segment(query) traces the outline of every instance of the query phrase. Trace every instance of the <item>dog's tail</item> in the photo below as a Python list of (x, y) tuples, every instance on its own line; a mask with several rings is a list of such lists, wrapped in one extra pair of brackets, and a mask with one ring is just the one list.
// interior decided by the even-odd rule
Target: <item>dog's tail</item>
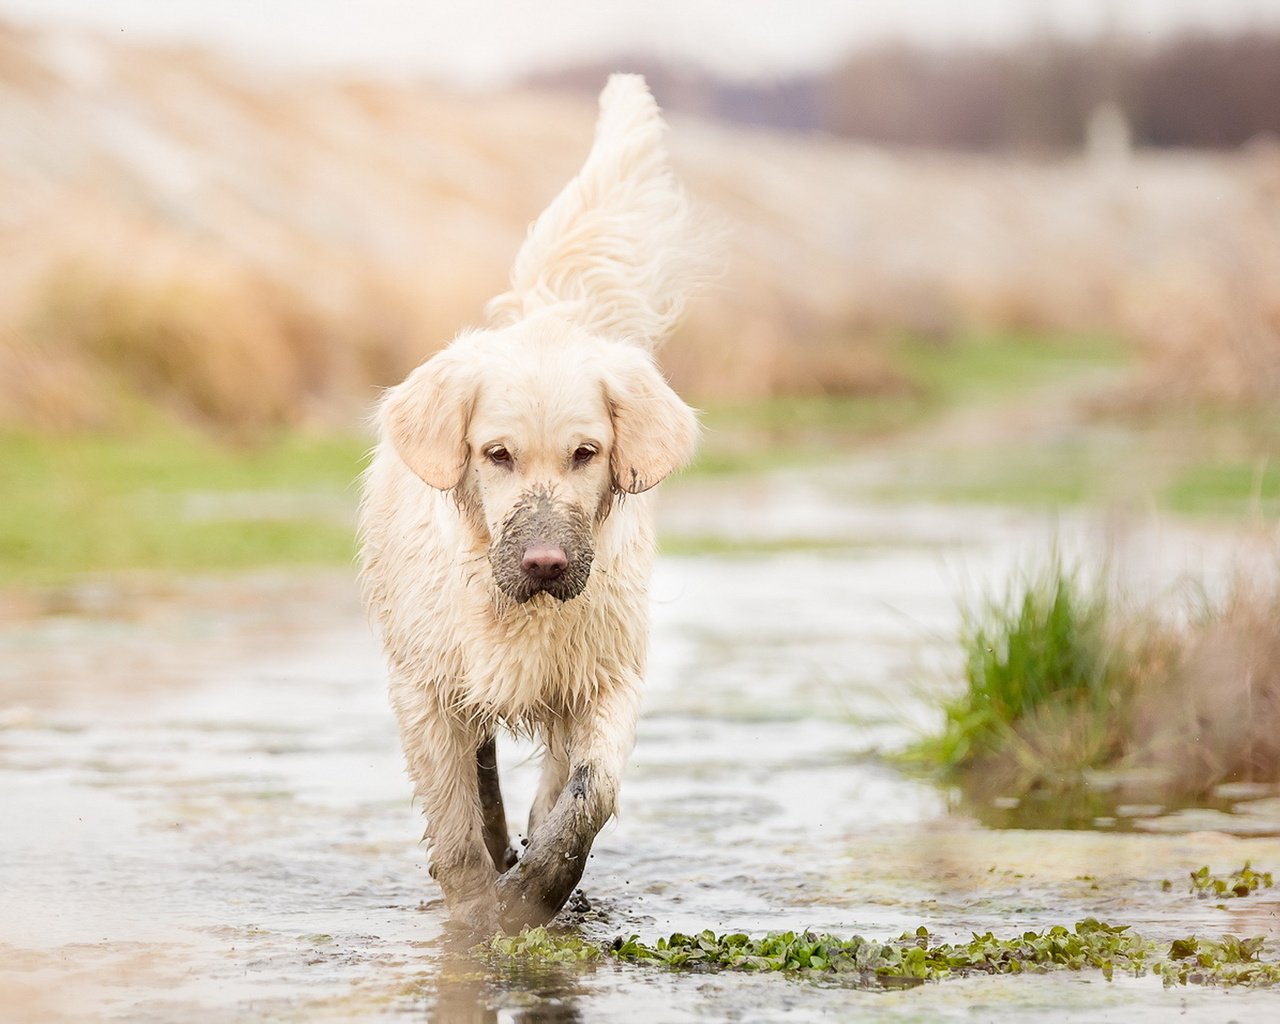
[(602, 92), (594, 142), (584, 166), (531, 227), (511, 272), (511, 290), (495, 298), (486, 309), (492, 324), (510, 324), (551, 305), (568, 304), (584, 326), (600, 333), (629, 339), (653, 350), (674, 327), (692, 290), (709, 275), (711, 256), (706, 230), (672, 172), (663, 139), (666, 127), (642, 75), (614, 74)]

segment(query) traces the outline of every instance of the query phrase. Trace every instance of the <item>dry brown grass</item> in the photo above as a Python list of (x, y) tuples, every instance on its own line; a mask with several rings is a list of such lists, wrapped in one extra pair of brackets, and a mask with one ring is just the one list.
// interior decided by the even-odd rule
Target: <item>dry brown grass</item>
[[(143, 402), (237, 432), (302, 421), (355, 422), (374, 394), (479, 317), (485, 300), (499, 290), (524, 229), (577, 166), (588, 145), (594, 111), (576, 100), (530, 95), (462, 97), (422, 88), (273, 76), (196, 53), (125, 47), (118, 42), (0, 30), (0, 84), (22, 100), (0, 109), (0, 187), (7, 199), (0, 235), (0, 422), (60, 427), (113, 422)], [(944, 342), (974, 330), (1115, 332), (1131, 339), (1146, 362), (1145, 397), (1265, 400), (1280, 390), (1280, 154), (1260, 147), (1240, 157), (1148, 156), (1105, 165), (1075, 159), (1051, 164), (884, 152), (848, 144), (734, 131), (677, 119), (671, 137), (680, 174), (732, 232), (724, 278), (696, 307), (665, 358), (674, 382), (697, 402), (801, 393), (869, 394), (906, 386), (888, 343), (906, 332)]]
[(1130, 729), (1131, 761), (1170, 779), (1176, 791), (1192, 795), (1207, 793), (1222, 782), (1280, 782), (1280, 586), (1241, 582), (1222, 607), (1150, 647), (1148, 660), (1140, 662)]
[(1156, 402), (1199, 400), (1263, 403), (1280, 396), (1280, 217), (1280, 151), (1255, 153), (1240, 160), (1239, 175), (1251, 185), (1231, 222), (1213, 225), (1197, 245), (1181, 247), (1159, 255), (1130, 282), (1120, 314), (1119, 328), (1136, 342), (1146, 365), (1145, 397)]
[(197, 273), (193, 267), (178, 278), (151, 280), (133, 273), (107, 276), (101, 268), (71, 268), (50, 280), (34, 311), (29, 334), (43, 350), (57, 354), (63, 363), (78, 363), (117, 385), (116, 390), (190, 418), (249, 430), (299, 420), (310, 391), (329, 374), (327, 352), (307, 330), (289, 331), (272, 308), (271, 298), (234, 273)]

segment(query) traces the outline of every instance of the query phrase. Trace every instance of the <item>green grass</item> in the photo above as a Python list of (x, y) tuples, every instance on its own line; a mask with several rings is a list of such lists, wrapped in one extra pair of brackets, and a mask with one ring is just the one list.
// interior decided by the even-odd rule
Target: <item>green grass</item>
[(1216, 453), (1211, 432), (1192, 437), (1170, 425), (1164, 429), (1136, 426), (1130, 431), (1113, 423), (1106, 426), (1083, 425), (1069, 437), (1044, 440), (1009, 439), (1004, 447), (977, 450), (916, 452), (905, 458), (896, 481), (874, 488), (874, 496), (888, 501), (923, 500), (1052, 508), (1100, 504), (1143, 509), (1155, 507), (1188, 517), (1275, 522), (1280, 516), (1280, 446), (1275, 459), (1266, 454)]
[(1100, 504), (1145, 510), (1154, 507), (1191, 517), (1275, 522), (1280, 516), (1280, 422), (1255, 408), (1199, 408), (1164, 409), (1157, 413), (1080, 413), (1076, 422), (1038, 433), (1020, 434), (1014, 429), (966, 445), (939, 444), (902, 454), (893, 479), (873, 488), (873, 496), (890, 501), (919, 500), (1052, 507)]
[(945, 344), (902, 338), (892, 350), (905, 384), (895, 392), (866, 396), (790, 396), (743, 403), (712, 405), (704, 410), (705, 440), (692, 472), (710, 475), (759, 471), (814, 462), (846, 454), (853, 445), (920, 425), (948, 410), (994, 401), (1027, 389), (1074, 379), (1091, 372), (1121, 366), (1126, 358), (1120, 343), (1102, 336), (985, 334), (963, 336)]
[(704, 430), (699, 455), (688, 473), (709, 476), (752, 473), (811, 463), (847, 453), (851, 445), (915, 426), (924, 421), (934, 405), (917, 395), (904, 394), (891, 396), (844, 397), (816, 396), (767, 399), (745, 404), (710, 406), (702, 416)]
[(1263, 455), (1249, 461), (1236, 460), (1220, 463), (1199, 463), (1180, 468), (1162, 493), (1163, 505), (1182, 514), (1234, 518), (1250, 516), (1273, 522), (1280, 517), (1280, 459), (1274, 462)]
[(927, 450), (914, 452), (903, 458), (895, 480), (872, 488), (872, 496), (888, 501), (923, 500), (960, 503), (1055, 508), (1112, 500), (1124, 485), (1115, 479), (1123, 467), (1123, 456), (1115, 448), (1093, 444), (1085, 434), (1041, 443), (1026, 443), (1020, 438), (1009, 438), (1005, 446), (975, 451)]
[(1121, 664), (1111, 644), (1108, 600), (1101, 585), (1085, 583), (1079, 570), (1066, 566), (1055, 552), (1043, 568), (1014, 580), (1005, 594), (963, 610), (960, 644), (965, 656), (963, 692), (944, 706), (944, 725), (940, 734), (921, 741), (909, 756), (950, 774), (983, 765), (1031, 742), (1030, 729), (1054, 733), (1054, 739), (1083, 741), (1053, 752), (1039, 751), (1043, 762), (1034, 764), (1037, 776), (1065, 772), (1076, 777), (1108, 754), (1106, 742)]
[(40, 437), (11, 433), (0, 436), (0, 577), (6, 582), (57, 582), (78, 573), (128, 569), (211, 570), (277, 565), (342, 564), (353, 557), (354, 481), (361, 468), (367, 441), (350, 436), (308, 437), (294, 433), (247, 448), (229, 448), (192, 431), (151, 427), (130, 437)]
[(834, 978), (851, 987), (897, 987), (966, 976), (1096, 970), (1109, 981), (1116, 971), (1135, 977), (1154, 972), (1167, 984), (1271, 985), (1280, 982), (1280, 963), (1258, 959), (1265, 939), (1225, 935), (1215, 941), (1191, 935), (1166, 944), (1146, 939), (1126, 926), (1112, 926), (1087, 917), (1070, 928), (1059, 925), (1002, 939), (989, 932), (958, 943), (938, 942), (924, 926), (888, 942), (807, 932), (778, 932), (755, 938), (743, 933), (717, 934), (708, 929), (692, 936), (677, 933), (648, 945), (634, 935), (600, 946), (570, 934), (531, 928), (513, 937), (498, 936), (476, 950), (483, 959), (521, 964), (589, 962), (609, 958), (628, 963), (684, 970), (714, 969), (780, 973), (816, 979)]
[(1003, 397), (1033, 386), (1057, 382), (1104, 368), (1124, 367), (1128, 358), (1126, 350), (1116, 339), (1101, 335), (1064, 334), (1040, 336), (1012, 333), (963, 336), (944, 346), (911, 340), (902, 341), (896, 352), (899, 363), (928, 399), (952, 407)]

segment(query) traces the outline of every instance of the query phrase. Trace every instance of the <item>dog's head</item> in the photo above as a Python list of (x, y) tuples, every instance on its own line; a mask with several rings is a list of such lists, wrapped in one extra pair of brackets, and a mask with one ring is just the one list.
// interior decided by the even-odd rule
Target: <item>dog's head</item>
[(541, 593), (566, 602), (585, 588), (604, 525), (618, 496), (647, 490), (691, 459), (698, 431), (695, 416), (660, 376), (649, 354), (671, 331), (691, 290), (703, 276), (707, 238), (671, 171), (662, 139), (665, 129), (653, 98), (639, 75), (614, 75), (604, 90), (594, 143), (583, 168), (533, 225), (515, 261), (510, 290), (494, 299), (488, 310), (490, 329), (460, 337), (390, 392), (383, 406), (383, 430), (407, 466), (429, 486), (454, 494), (472, 535), (467, 546), (486, 547), (496, 584), (509, 598), (523, 603)]
[(428, 485), (454, 494), (475, 546), (486, 546), (495, 584), (510, 598), (521, 604), (542, 593), (564, 602), (579, 595), (587, 583), (601, 530), (618, 497), (648, 490), (692, 458), (698, 430), (694, 413), (669, 387), (646, 352), (631, 344), (599, 338), (550, 312), (503, 329), (466, 335), (426, 362), (388, 394), (383, 406), (383, 430), (407, 466)]

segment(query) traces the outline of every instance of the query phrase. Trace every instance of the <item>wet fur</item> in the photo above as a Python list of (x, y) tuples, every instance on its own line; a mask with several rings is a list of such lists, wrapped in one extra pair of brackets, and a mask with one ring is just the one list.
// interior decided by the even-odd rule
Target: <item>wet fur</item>
[[(699, 230), (667, 164), (660, 113), (639, 76), (613, 76), (603, 94), (595, 142), (582, 171), (537, 221), (517, 258), (510, 291), (492, 302), (487, 327), (461, 336), (385, 396), (379, 408), (379, 441), (364, 479), (360, 527), (363, 588), (389, 661), (391, 700), (414, 789), (426, 812), (432, 869), (454, 918), (480, 930), (538, 923), (555, 916), (580, 878), (595, 835), (616, 810), (619, 782), (635, 736), (648, 640), (647, 587), (654, 547), (648, 490), (693, 456), (697, 420), (659, 375), (649, 354), (668, 334), (699, 274)], [(541, 738), (546, 755), (523, 858), (512, 867), (492, 737), (503, 726)], [(519, 556), (530, 540), (562, 545), (571, 564), (561, 580), (538, 588), (521, 576)], [(487, 456), (498, 440), (513, 456), (505, 469)], [(599, 457), (578, 464), (573, 446), (589, 442)]]

